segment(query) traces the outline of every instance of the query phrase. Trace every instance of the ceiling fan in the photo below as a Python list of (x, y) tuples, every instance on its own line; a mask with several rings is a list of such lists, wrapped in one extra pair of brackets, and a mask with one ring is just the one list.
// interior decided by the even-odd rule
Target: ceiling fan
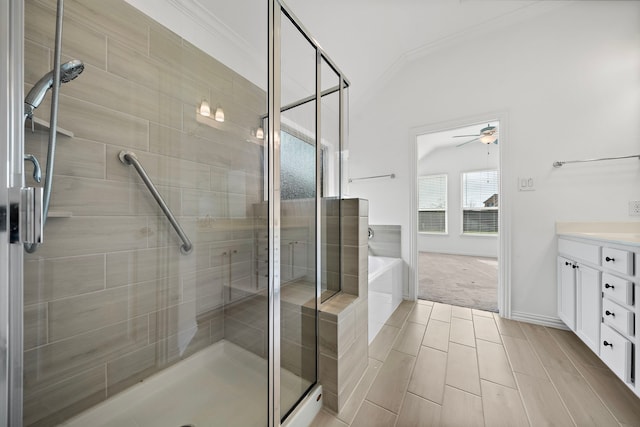
[(491, 126), (489, 123), (487, 126), (481, 129), (479, 134), (465, 135), (459, 135), (453, 136), (454, 138), (465, 137), (475, 137), (475, 138), (457, 145), (458, 148), (472, 142), (479, 141), (487, 145), (493, 143), (498, 145), (498, 130), (496, 126)]

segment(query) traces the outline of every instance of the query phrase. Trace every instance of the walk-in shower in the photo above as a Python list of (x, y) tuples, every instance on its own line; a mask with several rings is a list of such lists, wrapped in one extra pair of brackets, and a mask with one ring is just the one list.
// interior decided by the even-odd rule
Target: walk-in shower
[[(215, 10), (192, 3), (148, 0), (67, 1), (59, 65), (55, 60), (55, 26), (61, 15), (54, 0), (5, 1), (0, 7), (0, 17), (20, 40), (10, 56), (19, 63), (9, 78), (17, 96), (6, 98), (8, 109), (21, 120), (0, 124), (24, 139), (12, 140), (7, 186), (19, 189), (0, 193), (0, 236), (12, 230), (17, 237), (28, 209), (21, 204), (20, 187), (38, 187), (37, 177), (23, 161), (51, 157), (49, 127), (57, 137), (54, 169), (42, 174), (44, 180), (54, 180), (42, 244), (24, 251), (18, 242), (0, 247), (0, 343), (8, 364), (0, 367), (0, 424), (32, 426), (182, 425), (277, 426), (287, 419), (318, 384), (318, 305), (340, 289), (340, 154), (344, 147), (347, 80), (279, 0), (251, 0)], [(224, 123), (199, 113), (202, 100), (225, 111)], [(286, 195), (280, 192), (280, 181), (301, 182), (305, 185)], [(55, 91), (56, 85), (75, 78), (81, 71), (83, 76)], [(57, 93), (58, 109), (47, 101)], [(290, 169), (281, 170), (281, 161), (289, 162)], [(287, 137), (291, 145), (279, 145)]]

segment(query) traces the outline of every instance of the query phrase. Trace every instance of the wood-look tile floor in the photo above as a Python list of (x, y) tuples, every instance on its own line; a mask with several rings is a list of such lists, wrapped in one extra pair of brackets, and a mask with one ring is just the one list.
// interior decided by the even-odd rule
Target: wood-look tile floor
[(364, 426), (368, 427), (441, 426), (506, 426), (640, 426), (640, 400), (572, 332), (503, 319), (494, 313), (420, 300), (416, 302), (403, 301), (370, 346), (368, 368), (339, 415), (323, 409), (312, 423), (313, 427)]

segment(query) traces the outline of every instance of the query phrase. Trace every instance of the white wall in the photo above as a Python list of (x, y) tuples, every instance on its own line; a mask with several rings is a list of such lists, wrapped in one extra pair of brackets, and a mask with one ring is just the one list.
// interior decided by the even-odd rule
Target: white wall
[[(494, 145), (488, 147), (480, 142), (473, 142), (461, 147), (443, 147), (435, 149), (419, 160), (417, 168), (418, 175), (447, 174), (447, 199), (448, 207), (447, 211), (448, 231), (447, 235), (420, 233), (418, 237), (418, 250), (433, 252), (476, 256), (493, 257), (498, 257), (498, 243), (497, 236), (462, 235), (462, 180), (461, 176), (463, 172), (494, 169), (498, 169), (498, 147)], [(418, 144), (429, 143), (418, 137)], [(465, 142), (464, 138), (459, 142)]]
[[(412, 128), (498, 111), (507, 113), (501, 136), (503, 163), (503, 200), (511, 202), (511, 304), (514, 316), (528, 315), (551, 320), (556, 318), (555, 221), (619, 221), (636, 219), (628, 217), (628, 200), (640, 200), (640, 165), (636, 159), (572, 165), (554, 169), (552, 161), (635, 154), (640, 153), (640, 2), (591, 1), (573, 3), (513, 27), (501, 29), (495, 33), (476, 37), (435, 52), (406, 66), (387, 84), (380, 86), (367, 104), (356, 110), (352, 108), (350, 132), (350, 174), (355, 177), (395, 172), (398, 179), (353, 182), (348, 192), (370, 200), (370, 222), (403, 225), (403, 259), (409, 260), (409, 133)], [(536, 190), (531, 192), (517, 192), (517, 176), (534, 177)]]

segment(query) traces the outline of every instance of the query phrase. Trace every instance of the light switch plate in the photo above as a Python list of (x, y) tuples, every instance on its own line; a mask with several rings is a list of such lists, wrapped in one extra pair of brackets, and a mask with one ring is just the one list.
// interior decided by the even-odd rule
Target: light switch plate
[(519, 177), (518, 180), (518, 190), (521, 191), (535, 191), (535, 183), (533, 177)]

